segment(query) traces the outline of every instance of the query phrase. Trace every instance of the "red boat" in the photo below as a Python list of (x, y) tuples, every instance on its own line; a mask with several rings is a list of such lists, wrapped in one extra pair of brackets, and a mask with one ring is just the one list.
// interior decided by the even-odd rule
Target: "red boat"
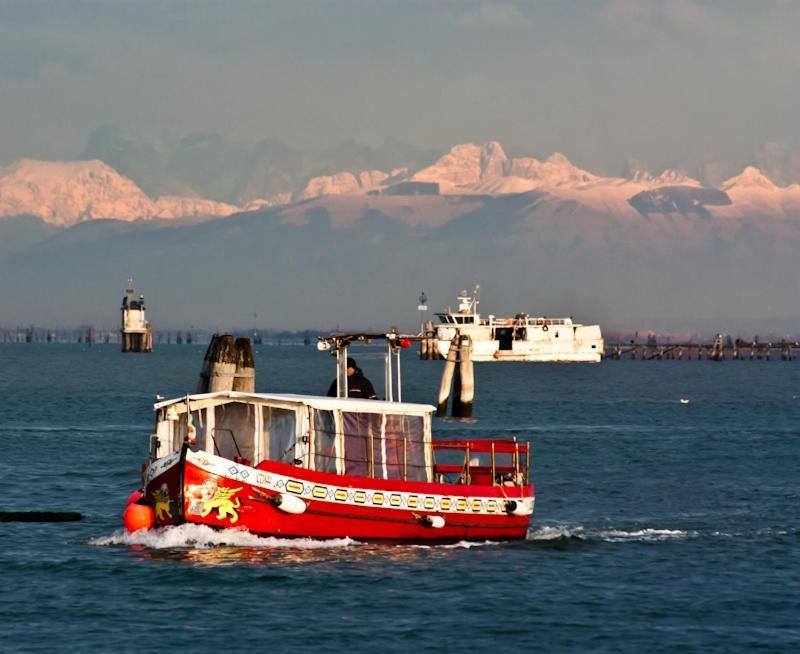
[[(324, 539), (348, 537), (362, 541), (445, 542), (525, 539), (534, 506), (533, 486), (529, 482), (530, 461), (528, 445), (514, 440), (432, 440), (431, 430), (433, 406), (400, 402), (296, 395), (262, 394), (225, 391), (188, 396), (155, 404), (156, 428), (150, 440), (149, 462), (144, 471), (143, 502), (153, 508), (155, 527), (193, 523), (226, 528), (242, 528), (259, 535)], [(347, 346), (339, 342), (340, 371), (346, 358)]]

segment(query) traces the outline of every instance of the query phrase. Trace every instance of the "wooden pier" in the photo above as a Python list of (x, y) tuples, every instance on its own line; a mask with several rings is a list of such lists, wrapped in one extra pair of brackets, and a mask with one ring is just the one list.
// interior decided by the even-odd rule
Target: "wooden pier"
[(800, 347), (800, 341), (782, 340), (761, 342), (757, 337), (752, 340), (734, 339), (718, 334), (712, 342), (703, 343), (683, 342), (658, 343), (655, 337), (649, 337), (645, 343), (638, 343), (632, 340), (626, 343), (606, 343), (606, 358), (617, 360), (627, 359), (634, 360), (708, 360), (712, 361), (739, 360), (792, 361)]

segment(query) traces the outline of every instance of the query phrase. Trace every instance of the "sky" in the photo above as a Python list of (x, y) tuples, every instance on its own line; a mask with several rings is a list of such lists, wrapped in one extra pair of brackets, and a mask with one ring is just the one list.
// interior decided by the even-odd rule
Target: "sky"
[(69, 159), (83, 151), (89, 132), (108, 123), (149, 138), (206, 131), (244, 142), (275, 136), (298, 148), (328, 147), (351, 137), (373, 143), (390, 136), (420, 147), (446, 150), (455, 143), (499, 140), (511, 154), (544, 157), (558, 150), (576, 164), (601, 174), (620, 174), (635, 161), (653, 171), (694, 162), (737, 167), (800, 150), (800, 38), (800, 2), (789, 0), (620, 0), (513, 2), (459, 2), (385, 1), (292, 2), (144, 0), (111, 2), (0, 0), (0, 165), (20, 158)]

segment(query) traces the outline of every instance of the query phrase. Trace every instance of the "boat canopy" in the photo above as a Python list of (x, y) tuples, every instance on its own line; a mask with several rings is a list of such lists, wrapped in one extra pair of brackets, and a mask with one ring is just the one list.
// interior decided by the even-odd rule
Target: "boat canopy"
[(196, 443), (193, 447), (243, 464), (256, 466), (263, 460), (277, 461), (323, 472), (375, 478), (432, 481), (431, 417), (434, 407), (429, 405), (357, 399), (285, 394), (262, 394), (226, 391), (217, 393), (199, 394), (156, 403), (156, 432), (151, 454), (157, 458), (180, 450), (188, 435), (187, 400), (191, 411), (191, 423)]

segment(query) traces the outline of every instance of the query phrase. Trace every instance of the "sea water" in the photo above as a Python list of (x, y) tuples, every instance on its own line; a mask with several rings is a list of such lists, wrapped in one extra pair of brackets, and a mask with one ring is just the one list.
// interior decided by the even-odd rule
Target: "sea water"
[[(204, 352), (203, 346), (157, 345), (153, 354), (123, 354), (111, 345), (0, 344), (0, 510), (81, 511), (85, 519), (71, 523), (0, 523), (0, 651), (36, 651), (495, 652), (800, 652), (800, 361), (605, 361), (598, 365), (477, 363), (474, 420), (435, 419), (434, 434), (445, 437), (493, 436), (531, 441), (537, 500), (531, 528), (525, 542), (416, 546), (378, 546), (352, 540), (294, 541), (191, 525), (130, 535), (120, 528), (125, 499), (137, 485), (153, 423), (152, 406), (157, 393), (170, 397), (194, 391)], [(335, 371), (330, 356), (302, 346), (261, 346), (256, 354), (258, 391), (324, 393)], [(443, 363), (418, 361), (410, 351), (403, 359), (403, 400), (434, 403)], [(382, 393), (381, 351), (355, 348), (351, 352)]]

